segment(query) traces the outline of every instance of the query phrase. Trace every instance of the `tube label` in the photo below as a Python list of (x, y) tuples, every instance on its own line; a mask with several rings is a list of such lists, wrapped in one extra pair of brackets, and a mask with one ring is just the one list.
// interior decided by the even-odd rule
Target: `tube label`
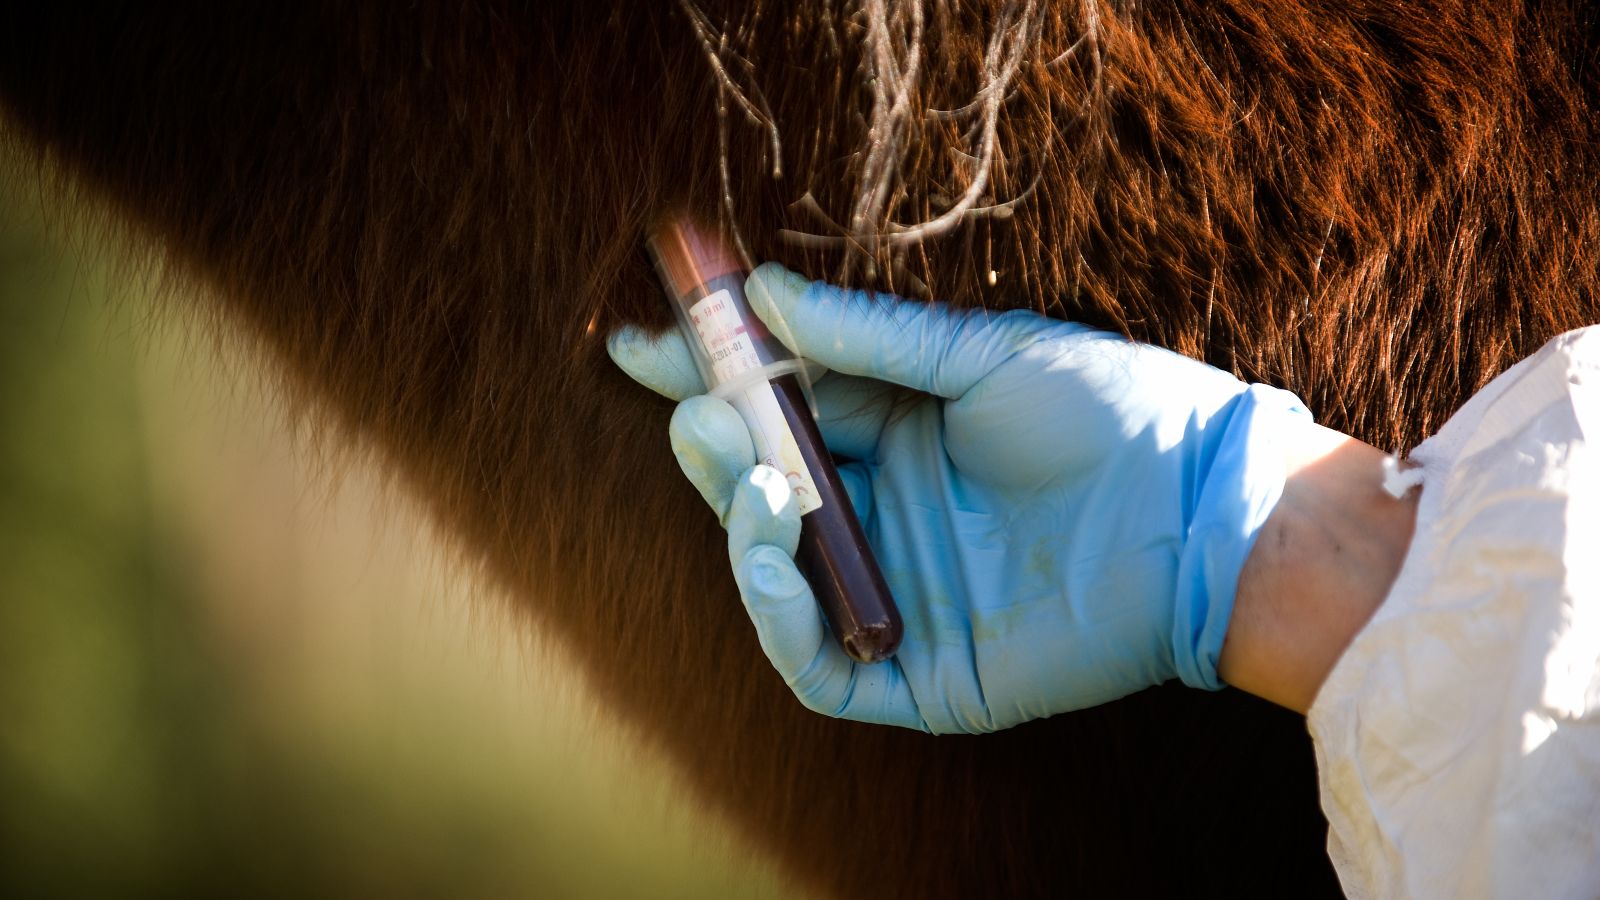
[(710, 359), (716, 381), (722, 383), (733, 381), (744, 373), (761, 367), (762, 363), (759, 355), (729, 291), (725, 289), (711, 294), (694, 303), (689, 309), (689, 317)]
[[(795, 496), (800, 513), (804, 515), (822, 506), (822, 500), (770, 385), (763, 379), (742, 390), (735, 390), (726, 398), (740, 414), (749, 429), (759, 461), (784, 473)], [(730, 382), (745, 374), (762, 368), (763, 364), (729, 291), (720, 290), (701, 299), (689, 308), (689, 318), (710, 359), (715, 380), (720, 384)]]
[(759, 461), (785, 474), (796, 500), (799, 511), (803, 516), (823, 505), (818, 491), (770, 385), (765, 382), (759, 382), (744, 390), (734, 393), (729, 399), (749, 428)]

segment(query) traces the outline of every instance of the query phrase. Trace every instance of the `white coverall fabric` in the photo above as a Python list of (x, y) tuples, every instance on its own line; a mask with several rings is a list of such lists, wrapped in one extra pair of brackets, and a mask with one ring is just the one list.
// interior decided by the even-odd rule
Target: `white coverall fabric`
[(1350, 897), (1600, 897), (1600, 366), (1600, 325), (1562, 335), (1493, 381), (1410, 456), (1424, 471), (1415, 536), (1390, 595), (1332, 670), (1307, 717), (1316, 748), (1322, 804), (1330, 823), (1329, 852)]

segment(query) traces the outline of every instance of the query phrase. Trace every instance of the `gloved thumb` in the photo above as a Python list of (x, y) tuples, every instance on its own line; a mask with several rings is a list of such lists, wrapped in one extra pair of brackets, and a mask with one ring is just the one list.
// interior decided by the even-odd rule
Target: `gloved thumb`
[(954, 310), (942, 304), (907, 301), (890, 294), (845, 290), (819, 281), (813, 283), (773, 262), (757, 267), (745, 284), (750, 306), (778, 339), (797, 354), (840, 372), (888, 381), (949, 399), (957, 399), (991, 371), (1061, 324), (1025, 311), (994, 313), (982, 309)]

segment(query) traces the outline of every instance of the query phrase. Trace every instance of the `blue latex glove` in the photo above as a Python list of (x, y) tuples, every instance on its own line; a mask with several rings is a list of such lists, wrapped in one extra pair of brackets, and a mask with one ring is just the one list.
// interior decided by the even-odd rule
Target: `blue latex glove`
[[(790, 349), (833, 370), (815, 384), (822, 433), (841, 463), (842, 477), (905, 622), (905, 637), (895, 658), (872, 666), (855, 663), (836, 645), (793, 559), (800, 524), (783, 475), (755, 463), (749, 434), (733, 409), (704, 391), (681, 335), (622, 329), (608, 343), (613, 359), (640, 382), (681, 403), (672, 419), (671, 442), (684, 470), (725, 524), (737, 583), (767, 656), (806, 707), (829, 715), (940, 732), (983, 732), (1108, 701), (1176, 677), (1198, 688), (1220, 688), (1216, 669), (1243, 561), (1282, 491), (1285, 476), (1278, 436), (1310, 419), (1295, 395), (1263, 386), (1247, 386), (1225, 372), (1162, 349), (1026, 312), (960, 311), (831, 287), (767, 263), (746, 282), (752, 307)], [(928, 393), (908, 410), (892, 408), (883, 381)]]

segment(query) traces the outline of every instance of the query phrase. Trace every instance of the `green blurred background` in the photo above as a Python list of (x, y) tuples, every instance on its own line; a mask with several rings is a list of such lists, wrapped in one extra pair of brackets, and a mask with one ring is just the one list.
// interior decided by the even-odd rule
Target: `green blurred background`
[(0, 177), (0, 896), (677, 897), (790, 895), (777, 876), (673, 784), (667, 766), (635, 750), (579, 683), (562, 678), (559, 651), (540, 645), (498, 599), (449, 566), (414, 509), (357, 462), (318, 466), (248, 358), (156, 302), (151, 281), (134, 275), (26, 177)]

